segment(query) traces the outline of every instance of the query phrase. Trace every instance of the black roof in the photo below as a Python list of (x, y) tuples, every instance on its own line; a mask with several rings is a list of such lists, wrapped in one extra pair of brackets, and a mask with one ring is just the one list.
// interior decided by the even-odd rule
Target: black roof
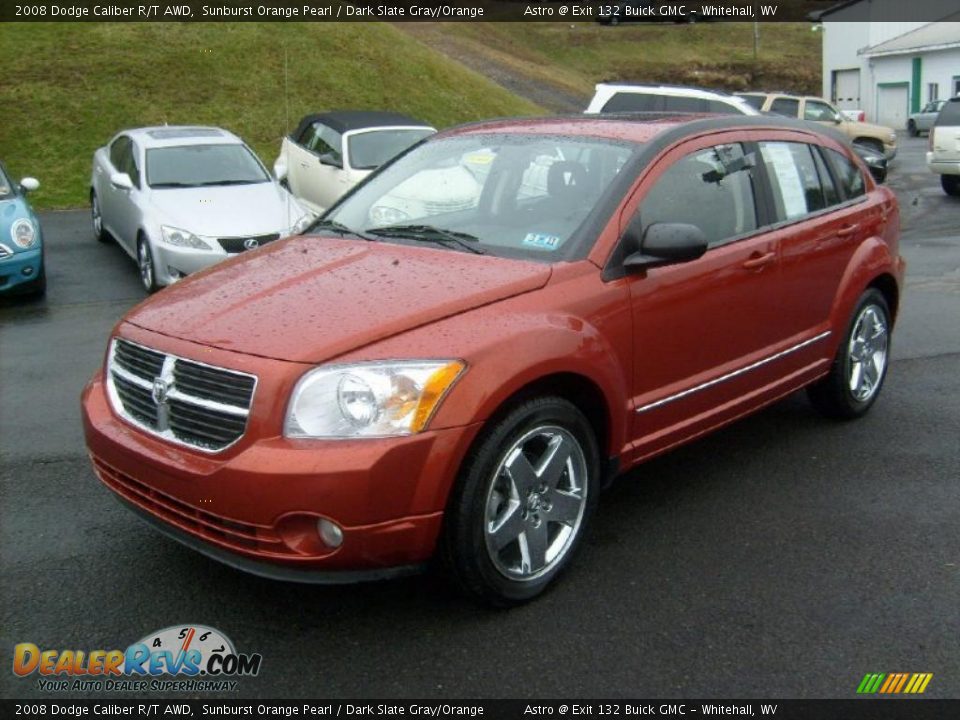
[(431, 127), (427, 123), (399, 113), (374, 111), (341, 110), (323, 113), (309, 114), (302, 118), (293, 136), (298, 137), (310, 125), (315, 122), (322, 122), (338, 132), (343, 133), (353, 130), (382, 126), (408, 126)]

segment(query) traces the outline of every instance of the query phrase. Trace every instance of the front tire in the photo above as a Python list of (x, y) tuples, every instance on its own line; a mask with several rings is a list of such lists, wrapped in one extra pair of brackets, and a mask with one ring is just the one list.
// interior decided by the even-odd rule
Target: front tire
[(156, 269), (152, 251), (149, 243), (142, 234), (138, 237), (137, 244), (137, 256), (138, 268), (140, 272), (141, 283), (146, 292), (151, 294), (155, 292), (159, 289), (156, 279)]
[(859, 417), (866, 413), (878, 397), (884, 381), (889, 361), (891, 318), (887, 303), (883, 295), (876, 288), (870, 288), (860, 298), (853, 313), (846, 335), (838, 350), (829, 374), (824, 378), (808, 388), (808, 395), (815, 408), (827, 417), (842, 419), (851, 419)]
[(907, 127), (908, 133), (910, 137), (918, 137), (919, 133), (916, 123), (913, 120), (909, 120)]
[(941, 177), (941, 184), (945, 193), (950, 196), (956, 197), (960, 196), (960, 176), (943, 174)]
[(563, 398), (547, 396), (524, 401), (486, 429), (466, 460), (455, 487), (446, 514), (441, 551), (448, 571), (464, 592), (491, 605), (505, 607), (526, 602), (540, 594), (566, 568), (580, 544), (597, 503), (600, 486), (600, 463), (596, 437), (590, 423), (576, 406)]
[(91, 190), (90, 196), (91, 206), (91, 223), (94, 237), (100, 242), (106, 243), (110, 239), (103, 227), (102, 214), (98, 198), (95, 191)]

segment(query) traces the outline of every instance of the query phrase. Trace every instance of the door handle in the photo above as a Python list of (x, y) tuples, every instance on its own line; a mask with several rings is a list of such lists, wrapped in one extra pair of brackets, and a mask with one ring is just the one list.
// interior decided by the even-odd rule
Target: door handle
[(859, 223), (853, 223), (855, 224), (846, 225), (837, 230), (836, 235), (842, 238), (848, 237), (852, 235), (858, 231), (860, 227)]
[(743, 262), (742, 267), (746, 269), (760, 269), (774, 262), (776, 256), (775, 252), (771, 251), (764, 254), (753, 254), (750, 258)]
[(311, 166), (308, 163), (304, 162), (302, 162), (301, 160), (300, 165), (301, 167), (307, 169)]

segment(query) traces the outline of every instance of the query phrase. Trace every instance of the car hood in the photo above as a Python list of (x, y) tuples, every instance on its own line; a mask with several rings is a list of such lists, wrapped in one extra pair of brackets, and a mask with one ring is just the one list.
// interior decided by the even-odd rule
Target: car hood
[(293, 238), (229, 260), (167, 288), (133, 310), (125, 319), (138, 327), (209, 346), (264, 357), (306, 363), (319, 363), (410, 329), (544, 286), (552, 273), (549, 264), (503, 259), (436, 248), (310, 236)]
[(273, 181), (247, 185), (213, 186), (194, 188), (168, 188), (152, 190), (150, 201), (156, 210), (161, 224), (169, 224), (198, 235), (213, 237), (226, 237), (260, 235), (289, 230), (306, 212), (289, 193)]

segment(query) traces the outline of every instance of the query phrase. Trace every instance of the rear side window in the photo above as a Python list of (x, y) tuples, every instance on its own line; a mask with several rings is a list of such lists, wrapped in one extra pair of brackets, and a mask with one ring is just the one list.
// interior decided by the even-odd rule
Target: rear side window
[(765, 96), (759, 95), (737, 95), (742, 99), (747, 102), (750, 106), (757, 110), (760, 110), (764, 104)]
[(954, 99), (947, 102), (940, 111), (935, 123), (938, 126), (960, 126), (960, 99)]
[(811, 146), (804, 143), (782, 142), (760, 142), (760, 152), (773, 192), (777, 221), (792, 220), (823, 209), (837, 202), (837, 193), (822, 161), (818, 165), (818, 155)]
[(833, 166), (845, 198), (850, 199), (861, 196), (865, 194), (865, 181), (863, 175), (857, 165), (843, 154), (833, 150), (827, 149), (827, 153)]
[(757, 220), (752, 173), (753, 158), (745, 156), (741, 144), (729, 144), (696, 151), (673, 164), (659, 179), (641, 204), (640, 213), (644, 230), (654, 223), (686, 223), (696, 225), (704, 232), (710, 246), (715, 246), (757, 229)]
[(784, 116), (796, 118), (799, 114), (799, 100), (787, 98), (776, 98), (772, 103), (770, 107), (770, 111)]
[(631, 93), (622, 92), (614, 94), (603, 107), (601, 113), (630, 112), (641, 112), (663, 110), (662, 97), (650, 94), (642, 93)]

